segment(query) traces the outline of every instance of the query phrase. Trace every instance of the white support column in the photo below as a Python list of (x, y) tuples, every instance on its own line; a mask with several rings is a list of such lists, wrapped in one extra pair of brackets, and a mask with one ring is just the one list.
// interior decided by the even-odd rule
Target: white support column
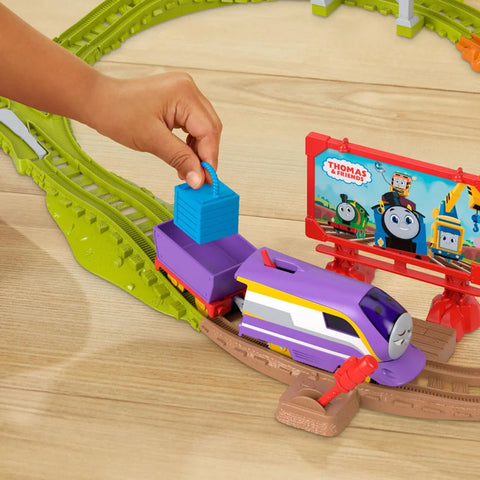
[(311, 0), (311, 3), (312, 5), (316, 5), (322, 7), (327, 7), (336, 0)]
[(398, 17), (396, 22), (397, 26), (412, 28), (419, 22), (419, 18), (413, 14), (413, 8), (414, 0), (396, 0), (399, 5), (399, 12)]

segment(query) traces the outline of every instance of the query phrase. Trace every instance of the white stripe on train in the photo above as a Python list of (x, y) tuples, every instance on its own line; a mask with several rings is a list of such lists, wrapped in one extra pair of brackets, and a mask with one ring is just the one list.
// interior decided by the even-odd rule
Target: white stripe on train
[(319, 351), (336, 356), (341, 358), (348, 359), (349, 355), (342, 354), (338, 352), (327, 349), (308, 343), (289, 337), (267, 330), (247, 324), (243, 320), (242, 325), (242, 329), (249, 329), (258, 332), (267, 334), (279, 339), (284, 340)]

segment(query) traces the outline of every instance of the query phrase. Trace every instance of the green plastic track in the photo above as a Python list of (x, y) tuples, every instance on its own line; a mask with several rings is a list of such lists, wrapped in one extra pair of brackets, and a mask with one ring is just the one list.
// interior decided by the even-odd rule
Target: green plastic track
[[(70, 121), (66, 118), (43, 113), (18, 103), (0, 97), (0, 108), (7, 108), (14, 112), (48, 153), (41, 160), (25, 142), (0, 123), (0, 143), (3, 150), (12, 157), (19, 173), (29, 175), (46, 193), (47, 207), (69, 242), (76, 259), (88, 270), (117, 285), (152, 307), (164, 313), (189, 322), (195, 329), (199, 329), (201, 315), (193, 305), (193, 299), (188, 293), (182, 294), (154, 267), (155, 251), (152, 234), (153, 226), (171, 218), (173, 209), (149, 192), (105, 170), (84, 153), (73, 136)], [(91, 65), (134, 34), (161, 22), (188, 13), (234, 3), (230, 1), (164, 0), (107, 0), (54, 40)]]
[[(413, 10), (414, 14), (424, 19), (424, 26), (429, 29), (434, 31), (442, 37), (446, 37), (453, 43), (459, 43), (461, 36), (468, 39), (472, 38), (472, 34), (480, 35), (480, 12), (472, 7), (468, 6), (457, 0), (415, 0)], [(385, 15), (391, 14), (398, 17), (398, 4), (396, 0), (344, 0), (339, 2), (347, 5), (360, 7), (372, 11), (376, 10)], [(319, 11), (318, 14), (326, 16)]]
[[(73, 136), (69, 119), (44, 113), (0, 97), (0, 107), (13, 111), (48, 153), (41, 160), (22, 139), (0, 123), (0, 145), (5, 152), (12, 157), (19, 173), (29, 175), (46, 193), (47, 207), (69, 242), (76, 258), (86, 269), (119, 286), (150, 306), (169, 315), (188, 321), (195, 329), (199, 329), (200, 313), (195, 309), (190, 294), (181, 294), (162, 274), (154, 269), (155, 250), (152, 235), (153, 226), (172, 217), (172, 207), (158, 199), (151, 193), (105, 170), (84, 153)], [(88, 63), (93, 64), (134, 34), (159, 23), (185, 14), (216, 7), (258, 0), (107, 0), (54, 40)], [(426, 26), (455, 42), (462, 36), (468, 37), (471, 32), (480, 33), (480, 13), (454, 0), (419, 0), (415, 5), (414, 12), (425, 17)], [(347, 4), (357, 5), (372, 10), (398, 15), (398, 6), (394, 0), (343, 0)]]

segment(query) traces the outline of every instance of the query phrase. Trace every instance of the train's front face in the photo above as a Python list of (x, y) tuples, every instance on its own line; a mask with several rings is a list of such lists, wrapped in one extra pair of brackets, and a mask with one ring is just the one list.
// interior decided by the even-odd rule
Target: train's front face
[(376, 287), (372, 287), (362, 299), (359, 305), (371, 323), (382, 337), (382, 341), (376, 343), (375, 350), (379, 357), (385, 361), (397, 359), (404, 353), (410, 342), (413, 322), (411, 317), (405, 309), (394, 299), (382, 290)]
[(459, 253), (459, 250), (461, 250), (460, 238), (461, 236), (459, 230), (442, 226), (438, 228), (438, 248), (447, 252), (455, 253)]
[(399, 316), (393, 325), (388, 342), (388, 354), (391, 359), (396, 359), (402, 356), (410, 343), (412, 334), (413, 324), (411, 316), (406, 312)]
[(337, 207), (337, 214), (339, 218), (343, 221), (348, 223), (355, 219), (356, 215), (356, 212), (354, 208), (350, 203), (346, 202), (341, 202)]
[(386, 209), (383, 220), (385, 230), (388, 234), (403, 240), (410, 240), (416, 237), (420, 231), (420, 223), (416, 215), (409, 209), (402, 206), (394, 206)]
[(425, 355), (410, 343), (412, 335), (413, 323), (411, 316), (399, 303), (382, 290), (372, 287), (359, 303), (364, 313), (381, 336), (381, 340), (375, 342), (371, 345), (380, 359), (379, 367), (372, 378), (382, 384), (396, 386), (407, 383), (415, 378), (423, 368), (425, 363)]
[(402, 174), (397, 172), (392, 176), (392, 180), (390, 188), (390, 191), (399, 193), (402, 196), (408, 196), (411, 184), (412, 178), (406, 174)]

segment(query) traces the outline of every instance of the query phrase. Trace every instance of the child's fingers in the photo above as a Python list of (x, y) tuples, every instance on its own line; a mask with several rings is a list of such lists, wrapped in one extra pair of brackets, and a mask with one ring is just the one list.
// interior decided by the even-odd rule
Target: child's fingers
[(181, 118), (177, 119), (190, 136), (190, 144), (200, 160), (209, 163), (216, 171), (218, 164), (219, 146), (222, 129), (222, 125), (211, 104), (202, 96), (191, 100), (185, 107), (185, 119)]

